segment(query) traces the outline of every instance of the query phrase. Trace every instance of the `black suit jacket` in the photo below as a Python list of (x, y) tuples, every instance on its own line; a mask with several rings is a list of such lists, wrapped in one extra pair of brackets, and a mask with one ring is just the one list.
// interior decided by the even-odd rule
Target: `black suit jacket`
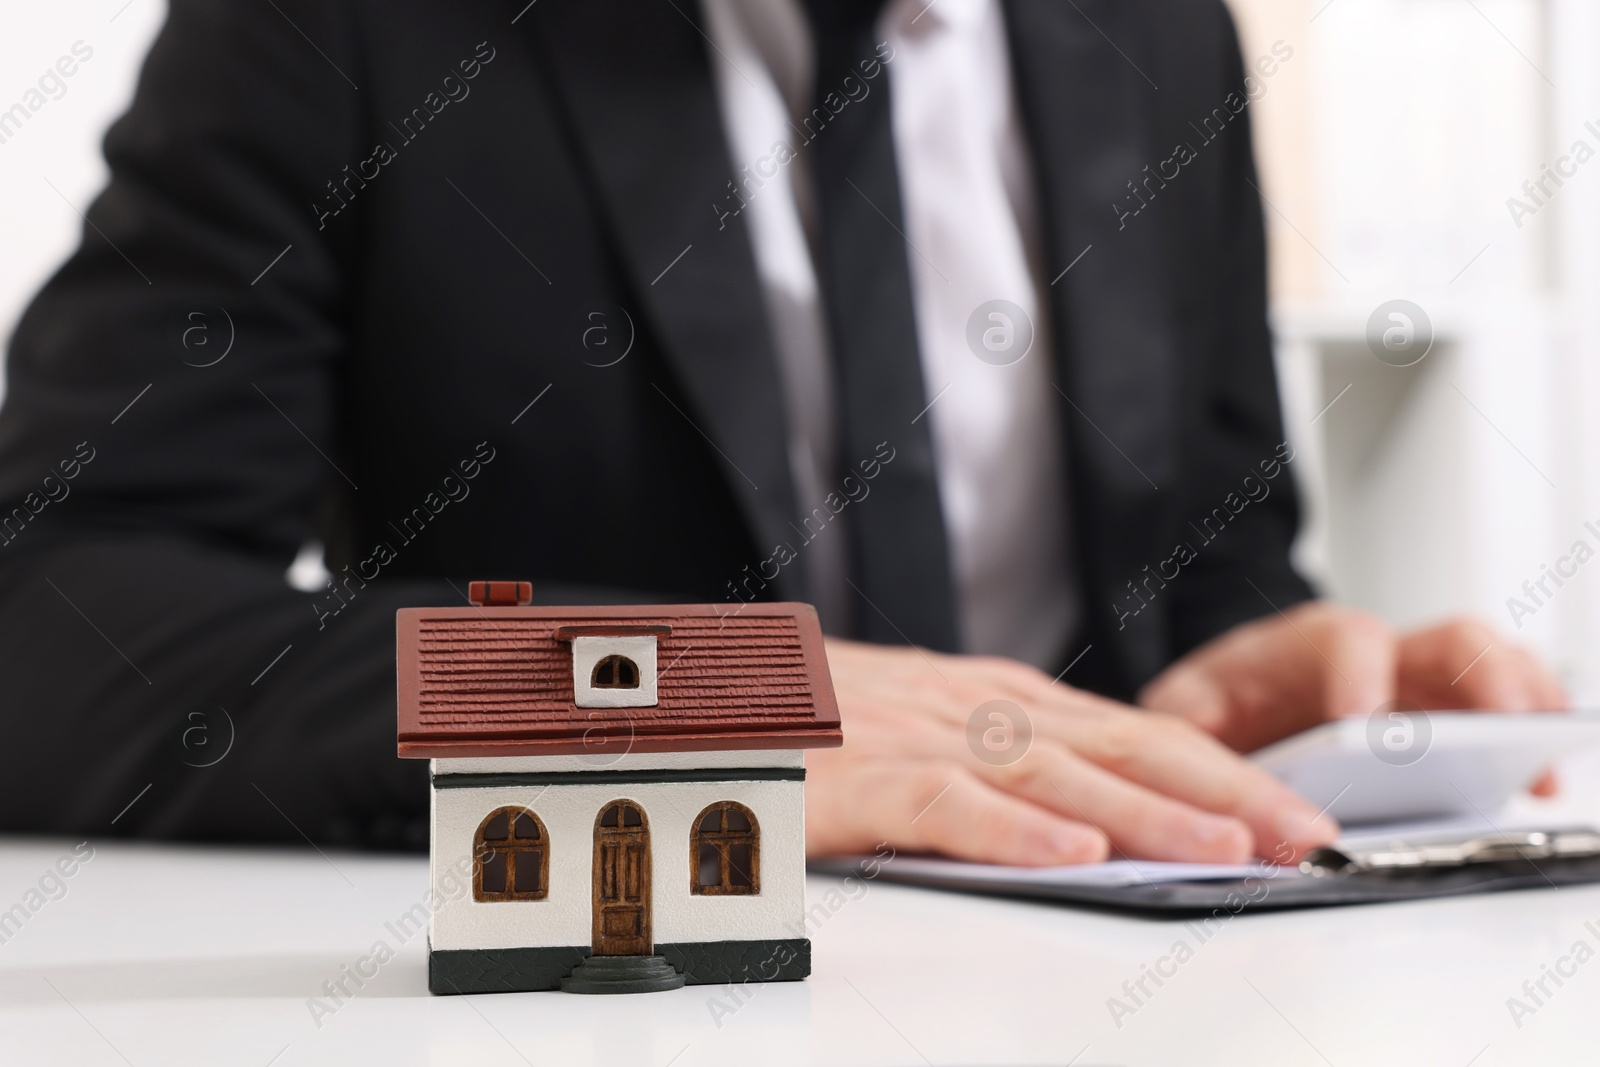
[[(468, 578), (531, 578), (544, 601), (727, 600), (818, 501), (797, 502), (786, 459), (779, 377), (744, 217), (725, 214), (736, 167), (724, 138), (696, 7), (662, 0), (278, 0), (175, 0), (130, 109), (105, 140), (113, 180), (89, 210), (83, 245), (30, 306), (12, 342), (0, 437), (0, 669), (12, 770), (0, 783), (0, 828), (386, 844), (425, 841), (424, 766), (394, 758), (393, 610), (400, 605), (460, 601)], [(1092, 646), (1067, 680), (1125, 696), (1171, 659), (1232, 625), (1309, 595), (1286, 558), (1296, 519), (1290, 477), (1262, 478), (1283, 440), (1265, 322), (1263, 238), (1237, 44), (1221, 0), (1009, 0), (1013, 62), (1038, 176), (1086, 630), (1061, 662)], [(337, 585), (312, 596), (286, 587), (282, 571), (309, 537), (325, 540)], [(805, 599), (807, 561), (802, 550), (761, 595)]]

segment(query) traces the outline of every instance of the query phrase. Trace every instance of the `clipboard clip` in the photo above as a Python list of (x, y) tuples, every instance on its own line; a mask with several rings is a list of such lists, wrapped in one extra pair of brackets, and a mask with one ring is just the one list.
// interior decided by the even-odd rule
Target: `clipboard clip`
[(1304, 874), (1321, 877), (1371, 873), (1406, 873), (1437, 869), (1461, 868), (1474, 865), (1550, 859), (1580, 859), (1600, 857), (1600, 832), (1588, 829), (1513, 832), (1479, 836), (1461, 840), (1411, 844), (1395, 841), (1374, 847), (1328, 847), (1312, 850), (1298, 865)]

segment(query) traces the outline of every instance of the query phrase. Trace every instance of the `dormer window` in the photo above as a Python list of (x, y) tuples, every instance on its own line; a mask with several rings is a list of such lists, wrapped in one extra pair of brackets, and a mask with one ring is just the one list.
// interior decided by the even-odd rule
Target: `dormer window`
[(558, 641), (571, 641), (574, 703), (578, 708), (625, 708), (657, 705), (657, 641), (672, 632), (666, 625), (623, 623), (585, 623), (558, 627), (554, 635)]
[(604, 657), (596, 663), (591, 673), (591, 687), (597, 689), (637, 689), (640, 685), (640, 673), (637, 664), (631, 659), (623, 655), (613, 654)]

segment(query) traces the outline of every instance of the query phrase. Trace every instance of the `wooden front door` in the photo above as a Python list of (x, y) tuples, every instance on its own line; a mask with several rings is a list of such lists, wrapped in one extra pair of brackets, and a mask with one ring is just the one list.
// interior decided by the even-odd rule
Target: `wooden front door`
[(630, 800), (617, 800), (604, 805), (595, 825), (593, 873), (593, 954), (598, 955), (648, 955), (652, 952), (651, 927), (651, 879), (649, 826), (643, 810)]

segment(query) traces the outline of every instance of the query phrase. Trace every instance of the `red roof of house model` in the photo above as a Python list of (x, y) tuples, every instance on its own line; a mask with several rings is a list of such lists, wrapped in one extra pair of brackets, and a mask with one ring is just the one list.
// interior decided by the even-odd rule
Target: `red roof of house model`
[[(815, 608), (798, 602), (749, 604), (606, 607), (481, 606), (401, 609), (397, 616), (398, 750), (401, 756), (427, 758), (826, 747), (842, 744), (839, 717)], [(657, 634), (658, 704), (648, 707), (579, 709), (574, 702), (571, 637), (599, 631)]]

